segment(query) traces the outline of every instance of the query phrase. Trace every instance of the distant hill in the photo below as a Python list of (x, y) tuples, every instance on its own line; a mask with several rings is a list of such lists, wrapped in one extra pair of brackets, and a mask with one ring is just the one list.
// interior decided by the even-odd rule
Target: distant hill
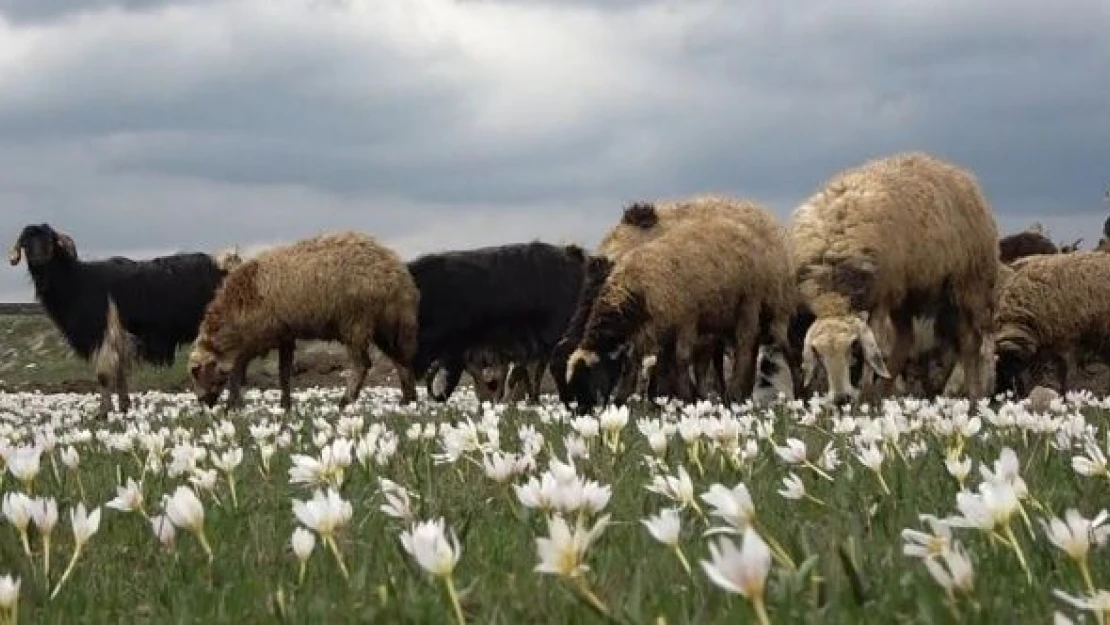
[(33, 315), (44, 313), (39, 303), (0, 303), (0, 315)]

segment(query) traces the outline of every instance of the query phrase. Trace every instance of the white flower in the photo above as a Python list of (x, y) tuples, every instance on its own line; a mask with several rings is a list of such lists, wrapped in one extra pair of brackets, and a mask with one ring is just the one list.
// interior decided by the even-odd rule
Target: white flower
[(766, 543), (752, 527), (748, 526), (744, 529), (741, 547), (738, 549), (732, 540), (724, 537), (718, 538), (716, 544), (709, 544), (710, 560), (701, 562), (702, 567), (712, 582), (724, 590), (742, 595), (752, 601), (761, 600), (771, 564), (771, 553)]
[(212, 462), (214, 466), (224, 472), (230, 474), (241, 464), (243, 457), (243, 452), (241, 448), (235, 447), (213, 458)]
[(790, 438), (785, 441), (786, 445), (782, 447), (775, 446), (775, 451), (783, 460), (789, 464), (796, 464), (805, 462), (807, 452), (805, 442), (795, 438)]
[(22, 492), (9, 492), (4, 498), (2, 506), (3, 515), (21, 532), (25, 532), (33, 513), (33, 500)]
[(905, 542), (903, 546), (903, 553), (908, 556), (924, 558), (939, 556), (951, 546), (951, 531), (950, 527), (933, 515), (922, 514), (919, 518), (927, 523), (932, 530), (931, 534), (908, 528), (902, 531), (902, 537)]
[(337, 491), (329, 488), (326, 494), (318, 490), (314, 492), (313, 498), (307, 501), (293, 500), (292, 507), (294, 514), (302, 524), (325, 537), (329, 537), (339, 528), (345, 525), (353, 515), (353, 509), (350, 503), (344, 500)]
[(380, 510), (392, 518), (399, 519), (411, 522), (415, 517), (411, 499), (415, 497), (404, 487), (388, 479), (379, 477), (379, 489), (386, 499), (386, 503), (380, 506)]
[[(924, 563), (928, 571), (935, 581), (949, 593), (956, 591), (969, 592), (974, 588), (974, 571), (971, 563), (960, 543), (955, 543), (952, 548), (945, 549), (939, 558), (926, 558)], [(941, 566), (942, 559), (946, 567)]]
[(656, 516), (649, 517), (640, 521), (657, 541), (672, 547), (677, 545), (681, 528), (681, 517), (679, 508), (665, 508)]
[(133, 478), (129, 477), (125, 486), (117, 486), (117, 496), (105, 504), (106, 507), (126, 512), (133, 512), (142, 508), (144, 498), (141, 485), (135, 482)]
[(648, 435), (648, 443), (653, 453), (659, 456), (665, 455), (668, 444), (668, 439), (667, 434), (660, 430), (661, 431), (654, 431)]
[(946, 456), (945, 465), (948, 472), (959, 482), (963, 482), (969, 474), (972, 467), (972, 460), (968, 457), (964, 457), (962, 461), (956, 454), (950, 454)]
[(1073, 559), (1078, 561), (1086, 558), (1090, 549), (1092, 542), (1099, 543), (1104, 542), (1110, 527), (1102, 526), (1110, 517), (1106, 510), (1101, 510), (1093, 519), (1089, 520), (1083, 517), (1078, 510), (1071, 508), (1066, 511), (1064, 520), (1053, 518), (1047, 523), (1042, 519), (1041, 523), (1050, 542), (1065, 552)]
[(599, 416), (600, 428), (608, 433), (619, 431), (627, 425), (629, 417), (629, 410), (627, 406), (620, 406), (608, 405)]
[(862, 465), (875, 472), (880, 471), (884, 456), (881, 450), (873, 444), (870, 444), (865, 448), (860, 449), (856, 455)]
[(1080, 609), (1103, 614), (1110, 612), (1110, 591), (1100, 589), (1089, 595), (1077, 597), (1068, 594), (1058, 589), (1054, 589), (1053, 593), (1056, 597), (1065, 601), (1075, 607)]
[(791, 472), (788, 476), (781, 478), (785, 487), (777, 492), (786, 499), (799, 500), (804, 498), (806, 494), (804, 482), (795, 473)]
[(53, 530), (58, 520), (59, 515), (56, 501), (52, 498), (40, 498), (33, 501), (31, 511), (33, 520), (40, 533), (44, 535), (49, 535)]
[(293, 532), (291, 542), (294, 553), (299, 560), (304, 561), (310, 557), (315, 547), (315, 537), (313, 533), (301, 527), (297, 527)]
[(197, 533), (203, 531), (204, 519), (204, 508), (202, 503), (191, 488), (181, 485), (175, 491), (165, 504), (166, 515), (175, 526)]
[(513, 476), (515, 472), (516, 464), (515, 457), (511, 454), (507, 454), (500, 452), (495, 452), (484, 457), (483, 464), (486, 476), (495, 482), (500, 484), (505, 482)]
[(677, 477), (667, 476), (655, 476), (652, 483), (645, 488), (650, 491), (663, 495), (684, 505), (690, 505), (695, 503), (693, 485), (690, 477), (684, 466), (679, 466)]
[(68, 446), (63, 449), (60, 455), (63, 463), (69, 470), (75, 470), (79, 467), (80, 458), (78, 453), (72, 446)]
[(9, 575), (0, 576), (0, 610), (12, 612), (18, 603), (21, 583), (21, 578), (13, 578)]
[(79, 502), (76, 507), (70, 509), (70, 517), (76, 548), (79, 549), (98, 531), (101, 514), (101, 510), (99, 507), (95, 509), (90, 513), (86, 515), (86, 509), (83, 502)]
[(607, 526), (609, 515), (601, 517), (592, 528), (586, 529), (580, 516), (572, 534), (569, 526), (561, 516), (555, 515), (549, 519), (549, 536), (535, 539), (540, 563), (534, 568), (536, 572), (551, 574), (573, 578), (589, 570), (584, 561), (589, 547), (596, 541)]
[(737, 530), (744, 530), (755, 515), (755, 508), (746, 485), (739, 483), (731, 490), (718, 483), (710, 486), (709, 490), (701, 495), (701, 499), (712, 507), (711, 516), (717, 516)]
[(167, 548), (172, 548), (175, 541), (176, 531), (174, 523), (166, 516), (162, 515), (158, 515), (150, 518), (150, 524), (155, 535), (162, 545)]
[(8, 469), (15, 478), (23, 482), (31, 481), (36, 477), (40, 470), (41, 448), (34, 446), (22, 446), (17, 448), (11, 453), (7, 459)]
[(441, 518), (434, 521), (426, 521), (414, 525), (410, 531), (401, 532), (401, 542), (406, 551), (415, 558), (419, 565), (434, 576), (443, 577), (451, 575), (461, 555), (461, 549), (454, 531), (451, 532), (451, 540), (447, 538), (444, 525), (444, 520)]

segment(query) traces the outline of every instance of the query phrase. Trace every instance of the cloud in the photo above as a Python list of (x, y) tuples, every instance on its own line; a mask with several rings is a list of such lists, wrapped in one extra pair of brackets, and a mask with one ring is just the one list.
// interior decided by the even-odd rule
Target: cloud
[[(833, 173), (868, 158), (905, 149), (925, 149), (964, 164), (978, 175), (1006, 231), (1040, 220), (1059, 238), (1096, 240), (1108, 207), (1100, 197), (1110, 179), (1110, 97), (1103, 78), (1110, 73), (1109, 6), (1100, 0), (1078, 0), (1049, 13), (1035, 0), (930, 1), (824, 0), (753, 4), (722, 0), (596, 1), (149, 0), (138, 2), (0, 0), (0, 231), (11, 237), (26, 223), (48, 221), (73, 234), (86, 255), (203, 249), (286, 241), (327, 229), (354, 227), (373, 233), (405, 254), (539, 238), (594, 244), (629, 199), (717, 191), (758, 198), (785, 219), (794, 205)], [(27, 300), (31, 295), (24, 271), (0, 271), (0, 299)]]

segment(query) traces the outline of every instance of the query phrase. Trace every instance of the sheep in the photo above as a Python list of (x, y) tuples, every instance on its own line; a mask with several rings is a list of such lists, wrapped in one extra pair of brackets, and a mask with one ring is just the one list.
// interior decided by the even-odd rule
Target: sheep
[[(668, 342), (674, 340), (674, 363), (680, 373), (688, 372), (693, 349), (699, 336), (728, 336), (736, 355), (727, 395), (750, 395), (754, 384), (754, 367), (759, 337), (768, 336), (780, 345), (787, 345), (787, 325), (795, 304), (790, 286), (792, 271), (781, 230), (769, 239), (760, 222), (748, 228), (742, 220), (717, 217), (677, 224), (667, 232), (624, 253), (613, 266), (590, 309), (583, 336), (568, 360), (567, 376), (571, 382), (588, 374), (600, 360), (600, 355), (631, 346), (646, 356), (656, 354)], [(688, 399), (692, 396), (688, 376), (678, 375), (678, 396)]]
[[(939, 340), (955, 344), (967, 376), (968, 396), (978, 398), (984, 391), (979, 362), (982, 339), (991, 329), (999, 253), (997, 224), (973, 174), (925, 153), (913, 152), (876, 159), (836, 175), (792, 213), (789, 231), (800, 294), (816, 318), (803, 340), (803, 369), (807, 387), (819, 363), (825, 370), (827, 384), (835, 402), (843, 405), (859, 397), (860, 391), (848, 376), (853, 357), (865, 363), (862, 386), (888, 396), (912, 349), (912, 324), (915, 316), (936, 317)], [(890, 321), (887, 349), (881, 347), (875, 331)], [(870, 386), (874, 375), (883, 378), (874, 390)]]
[(25, 226), (9, 254), (10, 265), (16, 266), (25, 258), (38, 300), (71, 349), (82, 359), (93, 363), (100, 394), (98, 417), (103, 418), (113, 410), (112, 393), (116, 393), (118, 411), (125, 414), (130, 411), (129, 372), (136, 358), (157, 367), (169, 367), (175, 362), (177, 347), (195, 339), (204, 309), (229, 269), (240, 261), (235, 253), (224, 253), (218, 259), (203, 253), (184, 253), (137, 261), (121, 257), (92, 261), (80, 261), (74, 239), (45, 223)]
[[(561, 361), (555, 347), (571, 316), (585, 274), (586, 254), (578, 245), (555, 245), (534, 241), (522, 243), (424, 255), (409, 262), (408, 267), (421, 293), (419, 348), (413, 364), (415, 375), (422, 378), (437, 359), (447, 371), (447, 395), (453, 389), (465, 367), (466, 352), (481, 348), (506, 355), (505, 361), (541, 362), (543, 368), (562, 369)], [(566, 394), (563, 380), (556, 376), (556, 385), (561, 398)], [(538, 387), (531, 398), (538, 401)]]
[[(296, 339), (337, 341), (345, 345), (353, 368), (339, 405), (341, 409), (357, 399), (371, 365), (370, 344), (376, 345), (397, 367), (405, 403), (417, 400), (411, 364), (417, 350), (419, 291), (398, 255), (369, 236), (350, 231), (319, 235), (264, 251), (230, 272), (205, 311), (189, 360), (194, 390), (203, 405), (214, 406), (229, 378), (241, 380), (248, 362), (274, 348), (278, 349), (281, 407), (288, 412), (292, 408), (291, 381)], [(238, 405), (240, 388), (234, 381), (229, 388), (228, 407)]]
[[(783, 236), (781, 227), (770, 213), (757, 204), (718, 194), (707, 193), (685, 198), (653, 203), (638, 201), (625, 208), (620, 221), (602, 237), (597, 249), (597, 254), (611, 262), (619, 260), (627, 252), (668, 232), (677, 226), (690, 222), (721, 218), (737, 220), (767, 240)], [(705, 388), (704, 380), (710, 364), (715, 365), (717, 386), (723, 384), (723, 370), (724, 346), (717, 337), (699, 337), (693, 353), (693, 377), (700, 394)], [(637, 361), (636, 367), (630, 363), (606, 363), (606, 370), (610, 373), (621, 370), (621, 379), (617, 383), (616, 398), (618, 402), (629, 395), (643, 369)], [(672, 352), (670, 344), (660, 346), (665, 352), (650, 370), (657, 374), (671, 373), (655, 381), (657, 391), (673, 391), (676, 387), (674, 376), (688, 373), (674, 368), (667, 355)], [(566, 340), (575, 343), (581, 339), (582, 319), (573, 333), (567, 335)], [(580, 306), (592, 304), (592, 300), (580, 301)], [(794, 357), (795, 364), (800, 366), (800, 357)], [(718, 388), (723, 397), (726, 389)]]
[(997, 373), (1000, 386), (1024, 396), (1028, 385), (1027, 374), (1031, 364), (1040, 359), (1054, 359), (1059, 367), (1061, 392), (1068, 391), (1070, 363), (1079, 350), (1092, 352), (1103, 362), (1110, 363), (1110, 255), (1095, 251), (1080, 251), (1072, 254), (1036, 256), (1025, 259), (1006, 282), (1000, 296), (995, 319), (995, 343), (998, 356)]
[(1054, 243), (1035, 225), (1024, 231), (1008, 235), (999, 240), (1000, 261), (1008, 264), (1020, 258), (1036, 254), (1055, 254), (1060, 252), (1058, 246)]

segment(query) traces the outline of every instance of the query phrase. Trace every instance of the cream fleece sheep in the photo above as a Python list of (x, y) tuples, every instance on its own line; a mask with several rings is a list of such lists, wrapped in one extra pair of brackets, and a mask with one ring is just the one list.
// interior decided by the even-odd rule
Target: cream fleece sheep
[[(857, 346), (866, 364), (864, 386), (874, 373), (885, 378), (880, 394), (888, 394), (912, 349), (914, 316), (935, 316), (944, 309), (956, 317), (956, 329), (943, 339), (955, 343), (965, 370), (975, 372), (968, 378), (969, 395), (982, 396), (980, 349), (984, 335), (990, 332), (999, 253), (997, 225), (972, 173), (924, 153), (907, 153), (871, 161), (837, 175), (794, 212), (789, 231), (801, 296), (817, 318), (806, 334), (803, 347), (804, 370), (808, 381), (819, 363), (824, 366), (830, 391), (839, 402), (858, 395), (848, 375), (853, 349)], [(881, 328), (888, 319), (893, 330), (876, 338), (876, 328)]]
[(416, 395), (410, 364), (417, 347), (417, 316), (419, 293), (409, 272), (396, 253), (367, 236), (353, 232), (325, 234), (268, 250), (240, 264), (227, 277), (208, 306), (190, 357), (190, 370), (198, 396), (211, 407), (231, 375), (229, 406), (238, 402), (239, 389), (236, 383), (249, 361), (276, 347), (279, 351), (279, 375), (284, 409), (291, 408), (292, 360), (296, 339), (338, 341), (346, 346), (354, 368), (340, 406), (356, 400), (371, 364), (369, 348), (372, 342), (397, 365), (405, 401), (415, 401)]

